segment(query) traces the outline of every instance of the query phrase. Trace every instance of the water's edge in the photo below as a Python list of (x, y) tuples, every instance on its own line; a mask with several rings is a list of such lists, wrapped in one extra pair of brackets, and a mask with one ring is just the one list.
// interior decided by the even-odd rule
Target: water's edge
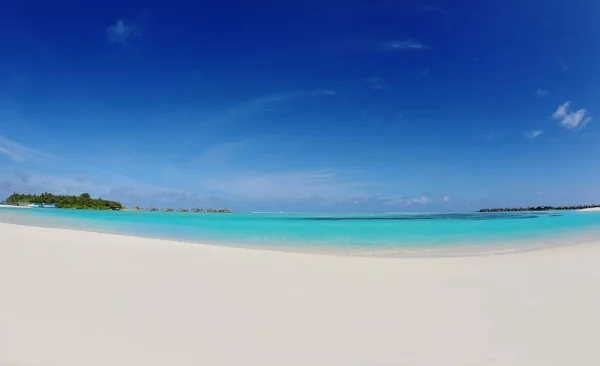
[(6, 222), (0, 219), (0, 222), (14, 225), (53, 229), (58, 229), (114, 235), (126, 237), (149, 239), (161, 241), (244, 249), (274, 251), (279, 252), (324, 255), (340, 257), (405, 258), (444, 258), (467, 257), (482, 257), (515, 254), (571, 246), (591, 244), (600, 244), (600, 228), (592, 229), (576, 233), (549, 238), (528, 240), (513, 240), (506, 242), (501, 241), (472, 244), (455, 244), (445, 247), (425, 247), (421, 245), (407, 246), (400, 248), (362, 248), (314, 246), (300, 247), (293, 245), (263, 243), (259, 246), (236, 242), (201, 240), (191, 240), (153, 235), (125, 234), (109, 230), (101, 230), (96, 228), (70, 227), (66, 225), (55, 225)]

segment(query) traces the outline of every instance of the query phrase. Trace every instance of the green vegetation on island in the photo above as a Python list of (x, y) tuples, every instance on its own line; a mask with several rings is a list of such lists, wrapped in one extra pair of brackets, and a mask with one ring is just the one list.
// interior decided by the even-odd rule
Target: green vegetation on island
[(123, 208), (122, 204), (119, 202), (106, 200), (99, 198), (95, 199), (90, 197), (89, 193), (83, 193), (79, 196), (61, 195), (54, 195), (49, 193), (35, 194), (24, 194), (14, 193), (5, 199), (7, 203), (16, 205), (39, 204), (54, 205), (59, 208), (89, 209), (98, 210), (119, 210)]

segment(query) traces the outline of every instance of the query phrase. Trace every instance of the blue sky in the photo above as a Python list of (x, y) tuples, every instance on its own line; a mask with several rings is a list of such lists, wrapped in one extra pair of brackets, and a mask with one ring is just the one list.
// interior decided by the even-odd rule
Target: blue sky
[(599, 3), (595, 1), (309, 1), (162, 1), (43, 2), (3, 1), (0, 25), (0, 196), (16, 192), (88, 193), (143, 206), (225, 206), (238, 210), (391, 211), (460, 211), (492, 206), (600, 203), (599, 134), (595, 113), (600, 113)]

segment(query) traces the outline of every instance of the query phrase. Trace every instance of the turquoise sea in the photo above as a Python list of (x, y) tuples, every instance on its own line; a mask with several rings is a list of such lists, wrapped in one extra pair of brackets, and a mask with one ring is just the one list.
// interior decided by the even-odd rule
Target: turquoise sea
[(480, 252), (535, 249), (541, 247), (567, 244), (600, 238), (600, 212), (558, 212), (409, 214), (405, 213), (367, 214), (251, 213), (237, 214), (89, 211), (85, 210), (0, 208), (0, 222), (50, 227), (67, 228), (220, 245), (313, 252), (344, 252), (350, 254), (389, 255), (401, 255), (409, 253), (449, 253), (466, 250)]

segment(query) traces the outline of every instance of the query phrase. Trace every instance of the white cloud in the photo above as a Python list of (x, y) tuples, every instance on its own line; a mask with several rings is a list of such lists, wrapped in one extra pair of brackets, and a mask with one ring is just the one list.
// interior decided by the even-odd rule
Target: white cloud
[(408, 38), (398, 40), (354, 39), (340, 44), (340, 49), (350, 51), (373, 52), (373, 51), (383, 53), (416, 51), (423, 50), (427, 50), (432, 48), (425, 44)]
[(419, 195), (421, 196), (410, 197), (398, 198), (400, 199), (394, 198), (377, 198), (380, 202), (386, 205), (395, 206), (405, 206), (415, 204), (427, 204), (432, 202), (431, 198), (425, 195)]
[(450, 200), (450, 196), (444, 196), (442, 200), (444, 201), (442, 202), (449, 202)]
[(524, 133), (524, 135), (526, 138), (533, 139), (539, 136), (543, 133), (543, 130), (534, 130), (532, 131), (528, 131)]
[(386, 52), (400, 51), (407, 50), (422, 50), (429, 49), (429, 47), (422, 43), (411, 40), (403, 40), (401, 41), (397, 41), (387, 42), (381, 45), (381, 49)]
[(567, 129), (583, 128), (592, 118), (586, 110), (587, 109), (580, 109), (574, 112), (570, 111), (570, 103), (572, 102), (568, 101), (558, 106), (551, 118), (558, 120), (561, 126)]
[(335, 91), (331, 90), (322, 90), (320, 91), (315, 91), (308, 94), (311, 95), (327, 95), (332, 96), (337, 94)]
[(548, 95), (549, 93), (547, 89), (539, 88), (535, 91), (535, 95), (539, 97), (544, 97)]
[(431, 200), (429, 197), (425, 196), (419, 196), (421, 197), (416, 197), (409, 200), (408, 203), (411, 204), (426, 204), (430, 202)]
[(124, 19), (119, 19), (115, 24), (108, 27), (107, 30), (107, 35), (109, 43), (124, 45), (129, 44), (131, 40), (135, 37), (141, 36), (141, 33), (136, 25), (127, 21)]
[(586, 109), (581, 109), (575, 112), (570, 113), (562, 119), (561, 124), (567, 128), (577, 128), (580, 124), (582, 128), (587, 123), (592, 119), (587, 114)]
[(263, 171), (237, 171), (216, 176), (202, 177), (195, 183), (203, 189), (217, 192), (221, 195), (235, 199), (257, 201), (285, 201), (297, 199), (307, 199), (313, 197), (326, 197), (334, 199), (338, 199), (356, 196), (362, 191), (360, 183), (344, 179), (333, 171), (328, 169), (320, 170), (304, 170), (273, 172)]
[(568, 109), (571, 102), (569, 101), (568, 101), (560, 105), (559, 106), (553, 114), (553, 118), (557, 118), (556, 119), (564, 117), (568, 112)]
[(35, 162), (49, 157), (49, 155), (20, 144), (14, 141), (12, 141), (0, 135), (0, 154), (4, 154), (15, 162), (22, 163), (28, 161)]

